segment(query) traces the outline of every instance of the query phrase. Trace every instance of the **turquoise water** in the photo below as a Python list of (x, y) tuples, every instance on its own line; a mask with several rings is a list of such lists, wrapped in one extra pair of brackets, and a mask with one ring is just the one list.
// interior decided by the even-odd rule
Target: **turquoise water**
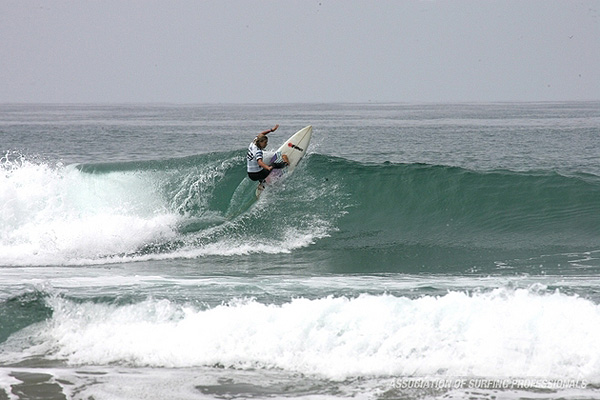
[[(600, 266), (600, 102), (575, 103), (464, 104), (436, 105), (368, 104), (151, 106), (147, 105), (1, 105), (0, 110), (1, 162), (0, 169), (0, 397), (24, 398), (40, 391), (48, 398), (316, 398), (529, 397), (574, 398), (598, 396), (600, 353), (595, 334), (600, 327), (600, 284), (596, 279)], [(254, 200), (255, 185), (245, 177), (245, 149), (255, 134), (279, 122), (281, 128), (270, 137), (273, 148), (309, 123), (315, 128), (308, 154), (293, 174)]]

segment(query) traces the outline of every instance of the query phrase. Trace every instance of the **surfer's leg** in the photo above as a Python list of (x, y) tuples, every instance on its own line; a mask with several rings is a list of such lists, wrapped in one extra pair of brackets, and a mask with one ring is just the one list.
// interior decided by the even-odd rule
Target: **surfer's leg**
[(283, 155), (277, 152), (277, 154), (276, 161), (274, 156), (274, 160), (272, 164), (273, 168), (278, 169), (284, 168), (285, 167), (289, 164), (289, 160), (287, 156), (288, 155)]
[(270, 160), (270, 166), (271, 164), (274, 169), (279, 169), (283, 168), (288, 165), (289, 165), (289, 160), (287, 156), (288, 155), (281, 154), (281, 152), (276, 152), (272, 157)]

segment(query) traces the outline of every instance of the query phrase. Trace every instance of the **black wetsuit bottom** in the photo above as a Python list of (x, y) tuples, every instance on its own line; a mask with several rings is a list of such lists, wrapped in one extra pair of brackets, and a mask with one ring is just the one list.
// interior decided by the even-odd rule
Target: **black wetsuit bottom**
[(269, 175), (271, 171), (265, 169), (261, 169), (261, 171), (257, 172), (248, 172), (248, 177), (253, 181), (261, 181), (265, 180), (268, 175)]
[[(258, 172), (248, 172), (248, 177), (253, 181), (264, 181), (266, 178), (271, 172), (270, 170), (262, 169)], [(287, 164), (283, 162), (281, 163), (275, 163), (272, 165), (274, 169), (279, 169), (284, 168)]]

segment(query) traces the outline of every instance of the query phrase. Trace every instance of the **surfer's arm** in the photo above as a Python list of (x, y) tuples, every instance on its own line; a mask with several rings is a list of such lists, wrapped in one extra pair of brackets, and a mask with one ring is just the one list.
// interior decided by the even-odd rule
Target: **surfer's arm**
[(265, 163), (264, 163), (262, 159), (258, 159), (257, 162), (260, 167), (267, 170), (271, 171), (273, 168), (273, 167), (268, 165)]
[(260, 133), (259, 135), (267, 135), (269, 133), (273, 132), (278, 129), (279, 125), (280, 124), (276, 124), (272, 129), (267, 130)]

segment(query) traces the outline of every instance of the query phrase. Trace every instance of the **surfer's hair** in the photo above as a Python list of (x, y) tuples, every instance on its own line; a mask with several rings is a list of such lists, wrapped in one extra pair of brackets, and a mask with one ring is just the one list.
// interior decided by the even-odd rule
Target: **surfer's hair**
[(268, 141), (268, 137), (265, 135), (258, 135), (255, 140), (255, 143), (260, 143)]

